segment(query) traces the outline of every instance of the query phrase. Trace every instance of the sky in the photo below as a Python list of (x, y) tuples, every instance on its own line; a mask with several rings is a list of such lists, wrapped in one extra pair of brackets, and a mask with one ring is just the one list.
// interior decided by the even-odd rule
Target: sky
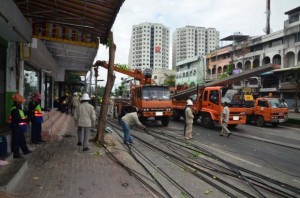
[[(171, 68), (172, 61), (171, 57), (172, 49), (172, 35), (176, 28), (181, 28), (187, 25), (209, 28), (216, 28), (220, 33), (220, 39), (233, 34), (235, 32), (240, 32), (245, 35), (255, 36), (264, 35), (264, 29), (266, 25), (266, 0), (177, 0), (125, 0), (117, 16), (114, 24), (112, 30), (114, 37), (114, 42), (117, 46), (115, 58), (115, 64), (124, 64), (128, 65), (128, 60), (131, 34), (133, 25), (137, 25), (145, 22), (156, 23), (160, 23), (169, 28), (170, 32), (170, 49), (169, 68)], [(287, 20), (287, 15), (283, 14), (287, 11), (300, 6), (300, 0), (271, 0), (271, 15), (270, 24), (272, 33), (283, 29), (284, 21)], [(100, 45), (95, 61), (100, 60), (108, 61), (108, 50), (106, 46)], [(102, 68), (98, 71), (100, 76), (98, 79), (104, 79), (105, 81), (98, 83), (102, 86), (105, 86), (107, 73), (106, 69)], [(127, 77), (116, 72), (115, 88), (121, 84), (121, 77)], [(220, 43), (220, 47), (226, 45), (225, 43)]]

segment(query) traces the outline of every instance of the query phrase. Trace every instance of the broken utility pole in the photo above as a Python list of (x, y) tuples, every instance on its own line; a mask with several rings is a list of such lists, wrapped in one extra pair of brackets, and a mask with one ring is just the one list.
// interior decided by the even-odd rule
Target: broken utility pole
[(107, 76), (107, 80), (104, 92), (104, 94), (101, 107), (99, 121), (97, 131), (97, 133), (94, 141), (97, 142), (101, 142), (99, 143), (104, 144), (104, 137), (105, 129), (107, 118), (107, 113), (109, 102), (110, 94), (114, 84), (115, 78), (113, 71), (114, 62), (115, 58), (116, 46), (114, 43), (113, 37), (113, 33), (111, 32), (110, 32), (109, 39), (109, 64)]

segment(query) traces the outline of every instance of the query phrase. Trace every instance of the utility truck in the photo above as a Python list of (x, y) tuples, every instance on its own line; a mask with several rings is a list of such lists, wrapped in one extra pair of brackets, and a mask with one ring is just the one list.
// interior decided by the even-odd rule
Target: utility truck
[[(168, 87), (160, 85), (155, 85), (151, 77), (151, 73), (147, 73), (143, 74), (140, 70), (132, 70), (121, 68), (116, 65), (112, 67), (114, 71), (127, 75), (133, 78), (140, 83), (130, 83), (130, 93), (129, 98), (128, 96), (116, 98), (114, 102), (114, 106), (117, 110), (119, 119), (125, 114), (133, 111), (133, 108), (137, 108), (140, 121), (144, 122), (145, 121), (150, 118), (161, 121), (163, 126), (168, 126), (170, 117), (173, 115), (172, 106), (171, 93)], [(108, 69), (108, 64), (103, 61), (97, 61), (94, 66), (100, 66), (104, 68)]]
[(256, 75), (278, 68), (278, 66), (270, 64), (262, 66), (234, 75), (232, 75), (224, 79), (214, 81), (197, 87), (184, 90), (172, 95), (173, 109), (173, 116), (174, 120), (180, 120), (181, 117), (184, 117), (184, 111), (186, 104), (186, 99), (193, 99), (193, 103), (194, 121), (200, 120), (200, 124), (207, 128), (211, 127), (215, 124), (220, 124), (220, 119), (223, 108), (222, 105), (225, 101), (228, 102), (230, 111), (229, 121), (228, 125), (232, 128), (237, 126), (239, 124), (246, 124), (246, 109), (244, 105), (240, 103), (236, 103), (232, 102), (234, 94), (238, 91), (228, 88), (228, 86), (238, 81), (249, 78)]
[(253, 95), (250, 93), (245, 93), (241, 91), (238, 91), (240, 92), (234, 94), (232, 102), (233, 104), (237, 104), (238, 103), (244, 105), (246, 109), (247, 122), (248, 124), (254, 122), (258, 126), (264, 126), (266, 122), (274, 125), (272, 126), (276, 126), (281, 123), (287, 122), (288, 118), (288, 108), (282, 103), (281, 99), (270, 96), (261, 97), (254, 99)]

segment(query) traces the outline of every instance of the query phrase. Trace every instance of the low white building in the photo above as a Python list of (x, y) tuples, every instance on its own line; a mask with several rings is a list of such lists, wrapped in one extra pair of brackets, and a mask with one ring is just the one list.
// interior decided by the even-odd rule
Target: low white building
[(179, 62), (176, 65), (176, 72), (177, 70), (176, 77), (176, 85), (184, 85), (185, 83), (189, 86), (203, 85), (204, 84), (205, 76), (205, 68), (206, 62), (205, 64), (206, 59), (202, 56), (198, 56), (198, 57), (189, 58)]
[(160, 69), (156, 70), (154, 70), (152, 75), (152, 79), (154, 80), (157, 85), (163, 85), (165, 81), (168, 77), (174, 75), (172, 76), (176, 76), (176, 70)]

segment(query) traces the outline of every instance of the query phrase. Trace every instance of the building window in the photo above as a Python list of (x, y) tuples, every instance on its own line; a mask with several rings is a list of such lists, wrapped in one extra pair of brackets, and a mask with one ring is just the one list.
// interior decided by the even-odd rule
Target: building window
[(297, 32), (295, 35), (295, 42), (300, 42), (300, 32)]
[(270, 47), (273, 47), (278, 46), (283, 44), (283, 40), (281, 39), (277, 39), (279, 40), (274, 40), (270, 43)]

